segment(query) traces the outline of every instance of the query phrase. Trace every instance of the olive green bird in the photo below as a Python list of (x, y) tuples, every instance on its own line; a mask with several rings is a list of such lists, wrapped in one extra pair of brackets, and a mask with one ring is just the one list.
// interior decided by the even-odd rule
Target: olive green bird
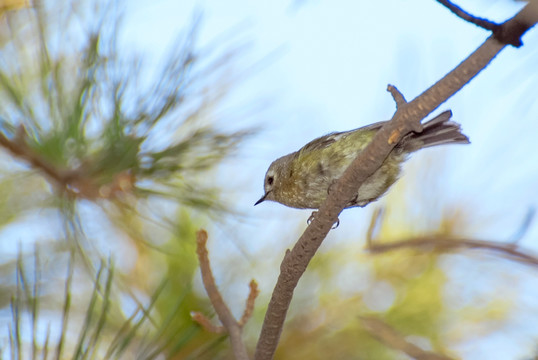
[[(254, 204), (257, 205), (266, 200), (278, 202), (288, 207), (318, 209), (327, 197), (329, 186), (338, 179), (357, 156), (369, 143), (377, 132), (387, 121), (376, 123), (350, 131), (331, 133), (313, 140), (297, 151), (275, 160), (269, 167), (265, 175), (264, 188), (265, 194)], [(423, 124), (423, 131), (419, 133), (412, 132), (405, 136), (394, 148), (377, 171), (373, 174), (362, 184), (357, 193), (347, 204), (346, 208), (358, 206), (362, 207), (382, 196), (398, 178), (401, 170), (401, 165), (411, 153), (424, 148), (445, 144), (469, 144), (469, 139), (460, 130), (460, 125), (450, 120), (452, 114), (450, 110), (442, 113), (431, 120)]]

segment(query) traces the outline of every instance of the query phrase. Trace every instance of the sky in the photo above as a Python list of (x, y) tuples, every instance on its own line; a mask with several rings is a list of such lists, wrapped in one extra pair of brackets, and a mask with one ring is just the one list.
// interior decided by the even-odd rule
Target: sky
[[(253, 204), (263, 193), (264, 174), (272, 160), (298, 149), (312, 139), (330, 132), (347, 130), (390, 118), (395, 109), (392, 98), (386, 91), (387, 84), (395, 84), (410, 101), (460, 62), (485, 40), (488, 33), (457, 18), (433, 0), (332, 1), (322, 0), (287, 0), (264, 1), (240, 0), (217, 1), (138, 0), (130, 2), (126, 10), (122, 40), (126, 50), (139, 53), (149, 60), (148, 67), (152, 65), (193, 18), (193, 12), (201, 13), (200, 47), (222, 39), (228, 35), (247, 45), (237, 60), (238, 71), (247, 74), (234, 88), (219, 110), (223, 114), (246, 113), (239, 123), (223, 123), (223, 127), (262, 126), (262, 132), (244, 145), (238, 156), (224, 165), (215, 180), (246, 217), (210, 229), (211, 248), (215, 256), (214, 266), (225, 266), (230, 257), (236, 257), (258, 279), (267, 277), (265, 267), (249, 268), (257, 260), (252, 257), (266, 248), (278, 262), (287, 247), (293, 246), (311, 211), (290, 209), (275, 203), (264, 203), (254, 208)], [(515, 234), (529, 209), (538, 206), (538, 162), (535, 155), (537, 101), (535, 94), (538, 78), (534, 69), (538, 59), (538, 29), (533, 29), (523, 39), (525, 45), (521, 49), (507, 48), (474, 80), (435, 112), (450, 109), (473, 144), (466, 146), (449, 146), (426, 150), (413, 155), (404, 167), (403, 177), (395, 187), (406, 192), (397, 207), (402, 215), (425, 214), (424, 223), (436, 222), (449, 210), (464, 204), (471, 223), (465, 235), (480, 239), (503, 241)], [(374, 206), (346, 211), (341, 215), (339, 228), (329, 234), (321, 250), (363, 237)], [(516, 13), (522, 4), (509, 1), (476, 0), (461, 2), (461, 6), (473, 13), (500, 22)], [(503, 359), (525, 354), (531, 343), (491, 347), (494, 342), (485, 342), (482, 349), (458, 349), (463, 353)], [(520, 245), (538, 252), (538, 224), (535, 220)], [(262, 291), (270, 292), (276, 273), (269, 280), (261, 282)], [(227, 290), (246, 294), (246, 289), (238, 286)], [(392, 198), (390, 194), (378, 203), (383, 205)]]

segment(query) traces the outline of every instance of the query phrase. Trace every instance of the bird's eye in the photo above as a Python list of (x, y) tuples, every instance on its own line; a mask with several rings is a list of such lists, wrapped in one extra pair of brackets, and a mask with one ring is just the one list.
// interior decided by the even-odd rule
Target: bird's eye
[(267, 179), (267, 181), (268, 185), (272, 185), (274, 181), (274, 177), (273, 176), (269, 176)]

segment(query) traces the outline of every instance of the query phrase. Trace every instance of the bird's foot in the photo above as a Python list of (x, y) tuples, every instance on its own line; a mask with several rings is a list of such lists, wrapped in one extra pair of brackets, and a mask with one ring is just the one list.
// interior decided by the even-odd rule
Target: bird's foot
[(336, 222), (335, 222), (331, 228), (331, 229), (335, 229), (338, 228), (338, 227), (340, 223), (339, 219), (337, 218)]
[[(315, 218), (316, 214), (317, 216), (318, 211), (313, 211), (309, 218), (307, 220), (307, 224), (310, 225)], [(332, 229), (336, 229), (339, 225), (340, 222), (338, 218), (331, 228)]]
[(307, 224), (310, 225), (315, 218), (315, 216), (318, 212), (317, 211), (313, 211), (309, 218), (307, 220)]

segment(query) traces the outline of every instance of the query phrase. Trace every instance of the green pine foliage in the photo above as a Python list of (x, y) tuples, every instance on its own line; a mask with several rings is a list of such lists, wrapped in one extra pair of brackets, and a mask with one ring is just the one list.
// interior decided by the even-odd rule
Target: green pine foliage
[[(210, 359), (223, 350), (223, 336), (205, 333), (189, 318), (192, 309), (211, 313), (209, 304), (194, 293), (191, 285), (197, 266), (194, 248), (195, 230), (205, 223), (205, 217), (218, 218), (234, 210), (220, 201), (218, 188), (208, 179), (253, 131), (228, 124), (218, 124), (216, 111), (234, 82), (233, 55), (239, 50), (227, 43), (204, 48), (196, 45), (201, 16), (194, 17), (157, 67), (148, 64), (144, 58), (120, 50), (121, 2), (90, 1), (34, 2), (32, 6), (6, 12), (0, 26), (0, 146), (2, 150), (0, 177), (0, 224), (2, 228), (13, 227), (18, 235), (1, 241), (35, 243), (35, 247), (23, 245), (10, 251), (14, 256), (0, 259), (0, 308), (11, 313), (11, 320), (0, 331), (0, 358), (24, 359), (151, 359), (176, 356), (183, 359)], [(43, 237), (27, 229), (45, 227), (50, 223), (61, 225)], [(135, 264), (127, 265), (130, 255)]]

